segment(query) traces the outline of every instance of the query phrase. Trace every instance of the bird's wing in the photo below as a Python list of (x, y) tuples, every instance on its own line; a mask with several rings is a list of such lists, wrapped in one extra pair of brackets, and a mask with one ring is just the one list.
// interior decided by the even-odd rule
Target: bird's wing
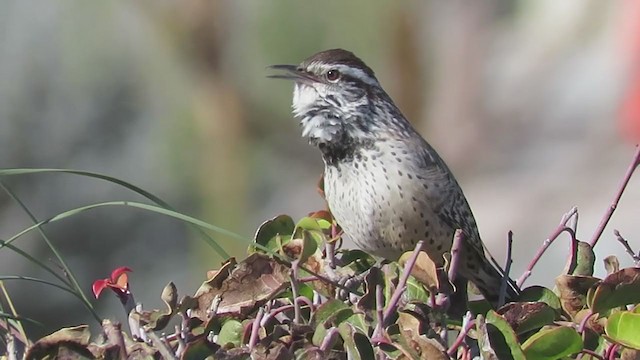
[(485, 247), (480, 238), (475, 220), (469, 205), (459, 185), (451, 172), (447, 166), (432, 147), (425, 141), (421, 139), (423, 143), (416, 149), (416, 153), (420, 154), (417, 164), (417, 172), (421, 178), (427, 185), (425, 189), (425, 193), (429, 203), (434, 211), (444, 223), (454, 230), (459, 229), (463, 230), (465, 242), (480, 255), (485, 255), (487, 252)]

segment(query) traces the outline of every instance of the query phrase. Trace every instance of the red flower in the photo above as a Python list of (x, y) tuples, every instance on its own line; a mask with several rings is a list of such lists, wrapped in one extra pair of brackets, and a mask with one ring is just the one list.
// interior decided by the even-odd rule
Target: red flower
[(128, 277), (127, 272), (133, 271), (127, 267), (120, 267), (112, 271), (110, 278), (100, 279), (95, 281), (92, 286), (92, 289), (95, 297), (98, 298), (102, 291), (106, 288), (110, 288), (120, 297), (129, 293), (129, 288)]

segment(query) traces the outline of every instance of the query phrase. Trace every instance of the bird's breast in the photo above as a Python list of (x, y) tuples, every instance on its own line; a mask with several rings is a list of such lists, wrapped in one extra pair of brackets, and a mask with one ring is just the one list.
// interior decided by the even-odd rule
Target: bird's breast
[[(452, 231), (443, 226), (429, 205), (422, 182), (411, 173), (412, 166), (404, 162), (398, 151), (384, 151), (377, 146), (370, 150), (362, 151), (350, 161), (336, 164), (326, 164), (325, 173), (325, 192), (328, 204), (334, 216), (345, 232), (357, 246), (369, 253), (394, 260), (404, 252), (413, 249), (418, 240), (428, 240), (434, 248), (438, 246), (435, 239), (450, 239)], [(442, 244), (441, 249), (449, 249), (451, 245)]]

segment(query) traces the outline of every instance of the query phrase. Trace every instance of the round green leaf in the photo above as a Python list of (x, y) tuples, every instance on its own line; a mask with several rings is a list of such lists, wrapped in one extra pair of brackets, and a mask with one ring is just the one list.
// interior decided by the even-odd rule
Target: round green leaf
[(523, 289), (518, 299), (519, 302), (541, 302), (545, 303), (555, 310), (560, 310), (561, 306), (560, 300), (556, 294), (551, 290), (547, 288), (540, 286), (533, 286)]
[(603, 313), (610, 309), (629, 304), (635, 304), (640, 302), (640, 268), (626, 268), (611, 274), (601, 281), (593, 292), (593, 295), (589, 297), (589, 304), (593, 312)]
[(280, 215), (264, 222), (258, 229), (255, 236), (255, 242), (275, 252), (279, 252), (283, 244), (291, 239), (291, 235), (294, 233), (295, 225), (291, 217), (284, 215)]
[(522, 346), (522, 348), (527, 360), (549, 360), (560, 359), (564, 357), (581, 351), (583, 347), (582, 339), (575, 329), (563, 326), (543, 329), (531, 336)]
[(331, 223), (325, 220), (320, 218), (305, 217), (300, 219), (296, 225), (296, 228), (307, 230), (313, 230), (318, 231), (325, 230), (331, 228)]
[(222, 327), (218, 336), (218, 344), (223, 345), (230, 343), (237, 347), (241, 345), (243, 331), (243, 327), (241, 322), (234, 319), (230, 319), (225, 322)]
[(498, 358), (511, 358), (515, 360), (526, 360), (516, 336), (513, 330), (505, 319), (494, 311), (492, 310), (487, 313), (486, 319), (487, 329), (492, 349), (493, 348)]
[(330, 299), (324, 303), (317, 308), (313, 315), (312, 320), (314, 322), (317, 324), (326, 324), (331, 321), (341, 312), (346, 311), (353, 312), (349, 306), (342, 302), (336, 299)]
[(610, 315), (605, 326), (605, 332), (612, 340), (627, 347), (640, 350), (640, 313), (624, 311), (622, 312), (616, 312)]

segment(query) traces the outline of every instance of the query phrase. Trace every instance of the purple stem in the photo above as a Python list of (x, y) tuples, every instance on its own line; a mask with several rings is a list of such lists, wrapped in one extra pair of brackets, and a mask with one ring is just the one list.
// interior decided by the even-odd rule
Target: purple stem
[(383, 327), (384, 313), (383, 315), (384, 309), (384, 298), (381, 284), (376, 284), (376, 307), (377, 323), (372, 338), (375, 338), (383, 336)]
[(458, 349), (462, 344), (467, 334), (475, 324), (475, 321), (472, 321), (472, 317), (470, 312), (467, 312), (464, 317), (463, 321), (465, 324), (456, 338), (453, 343), (447, 351), (447, 354), (451, 357), (455, 355)]
[(635, 266), (640, 266), (640, 254), (636, 255), (635, 253), (628, 242), (620, 233), (617, 229), (615, 231), (614, 229), (614, 234), (619, 242), (622, 244), (626, 251), (632, 258)]
[(589, 320), (594, 314), (590, 308), (585, 316), (580, 323), (577, 331), (581, 334), (583, 333), (587, 324)]
[(616, 355), (618, 346), (617, 344), (611, 344), (607, 349), (605, 356), (607, 359), (608, 360), (615, 360)]
[(419, 254), (422, 250), (424, 245), (424, 241), (420, 240), (417, 244), (413, 253), (409, 260), (405, 265), (401, 276), (398, 283), (397, 287), (394, 292), (384, 313), (383, 319), (383, 323), (386, 323), (394, 312), (396, 311), (399, 301), (405, 289), (407, 280), (417, 260)]
[(581, 359), (583, 354), (586, 354), (597, 359), (604, 360), (606, 359), (597, 353), (591, 350), (586, 349), (582, 349), (584, 350), (581, 350), (581, 354), (578, 355), (578, 359)]
[(320, 350), (324, 352), (325, 354), (332, 348), (335, 343), (336, 338), (338, 334), (338, 329), (334, 327), (331, 327), (327, 332), (320, 346)]
[(533, 267), (535, 266), (542, 256), (553, 242), (556, 239), (564, 232), (566, 232), (571, 236), (572, 242), (575, 242), (575, 232), (570, 228), (566, 226), (568, 222), (577, 212), (577, 208), (573, 207), (568, 213), (564, 214), (559, 224), (549, 237), (544, 241), (542, 247), (538, 251), (532, 260), (529, 264), (526, 270), (517, 281), (516, 284), (521, 288), (524, 283), (530, 276), (532, 272)]
[(251, 333), (248, 346), (250, 350), (253, 350), (258, 341), (258, 335), (260, 327), (260, 324), (264, 314), (264, 308), (260, 307), (256, 316), (256, 317), (253, 322), (252, 325)]
[(634, 172), (640, 163), (640, 146), (636, 145), (636, 150), (632, 161), (627, 169), (623, 179), (620, 184), (617, 191), (615, 196), (612, 202), (605, 213), (592, 238), (590, 242), (591, 247), (594, 248), (596, 244), (601, 236), (606, 226), (610, 220), (614, 212), (617, 207), (623, 193)]

